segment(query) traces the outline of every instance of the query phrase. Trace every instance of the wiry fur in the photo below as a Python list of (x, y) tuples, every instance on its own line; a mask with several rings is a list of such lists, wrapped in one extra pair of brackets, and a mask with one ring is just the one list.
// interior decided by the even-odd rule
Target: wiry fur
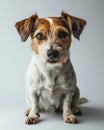
[[(63, 114), (63, 118), (65, 122), (70, 123), (76, 123), (77, 119), (75, 115), (73, 114), (81, 114), (80, 110), (77, 106), (77, 105), (79, 101), (79, 90), (77, 86), (76, 76), (71, 62), (70, 59), (69, 49), (71, 42), (71, 34), (72, 34), (78, 39), (86, 23), (83, 19), (80, 19), (72, 16), (63, 12), (61, 17), (54, 17), (39, 19), (37, 15), (16, 23), (16, 27), (23, 41), (25, 41), (30, 34), (32, 41), (33, 56), (28, 69), (26, 78), (27, 90), (27, 99), (29, 107), (29, 108), (26, 112), (27, 118), (25, 123), (28, 124), (33, 124), (38, 122), (40, 117), (39, 112), (40, 110), (44, 110), (53, 112), (57, 111), (58, 113), (59, 109)], [(47, 53), (49, 49), (56, 50), (58, 51), (59, 55), (59, 56), (56, 63), (49, 63)], [(65, 38), (60, 38), (59, 39), (58, 34), (60, 30), (66, 32), (67, 34)], [(42, 40), (41, 39), (37, 39), (37, 34), (41, 32), (44, 36)]]
[[(49, 66), (48, 67), (40, 61), (38, 56), (34, 54), (33, 55), (32, 60), (29, 66), (29, 68), (27, 74), (27, 80), (26, 78), (27, 84), (27, 93), (28, 91), (27, 97), (30, 98), (28, 97), (32, 94), (28, 93), (32, 90), (32, 93), (35, 93), (40, 96), (40, 108), (45, 110), (49, 110), (49, 108), (51, 105), (55, 105), (53, 106), (57, 107), (61, 104), (58, 103), (61, 102), (62, 97), (68, 93), (71, 93), (68, 95), (73, 96), (74, 92), (76, 88), (76, 78), (75, 73), (74, 71), (71, 63), (69, 59), (63, 66), (58, 66), (51, 68), (53, 67)], [(30, 91), (28, 90), (31, 89)], [(31, 103), (30, 104), (31, 106)]]

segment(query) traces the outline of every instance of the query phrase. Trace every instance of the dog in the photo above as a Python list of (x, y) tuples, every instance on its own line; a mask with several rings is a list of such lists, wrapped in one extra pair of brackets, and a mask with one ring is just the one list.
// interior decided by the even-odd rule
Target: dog
[(27, 95), (28, 109), (26, 110), (26, 114), (27, 116), (25, 122), (27, 124), (35, 124), (39, 122), (40, 118), (40, 116), (39, 111), (42, 110), (54, 112), (62, 112), (62, 117), (65, 123), (76, 123), (77, 119), (76, 115), (80, 115), (81, 111), (79, 107), (78, 106), (80, 96), (80, 92), (78, 87), (77, 86), (76, 75), (72, 64), (70, 58), (70, 54), (69, 52), (72, 39), (72, 34), (76, 39), (80, 40), (80, 35), (82, 32), (86, 24), (85, 20), (81, 18), (75, 17), (63, 11), (62, 11), (60, 17), (51, 17), (39, 18), (37, 14), (33, 15), (30, 17), (20, 21), (15, 24), (15, 26), (20, 36), (22, 41), (26, 41), (30, 36), (31, 40), (31, 45), (33, 52), (32, 59), (29, 66), (27, 73), (26, 79), (27, 89)]

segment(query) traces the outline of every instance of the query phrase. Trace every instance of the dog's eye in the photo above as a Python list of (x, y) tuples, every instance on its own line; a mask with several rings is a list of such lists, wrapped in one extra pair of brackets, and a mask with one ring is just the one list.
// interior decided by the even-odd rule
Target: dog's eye
[(40, 40), (45, 40), (46, 38), (46, 36), (41, 33), (38, 33), (36, 36), (37, 39)]
[(69, 34), (68, 33), (62, 30), (60, 32), (59, 30), (58, 37), (61, 38), (67, 38), (65, 37)]

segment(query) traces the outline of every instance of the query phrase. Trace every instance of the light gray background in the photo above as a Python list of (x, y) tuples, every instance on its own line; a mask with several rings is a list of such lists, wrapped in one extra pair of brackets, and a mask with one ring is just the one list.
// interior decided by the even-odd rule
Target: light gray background
[[(23, 130), (32, 129), (41, 130), (46, 129), (44, 130), (58, 129), (62, 130), (69, 129), (74, 129), (80, 130), (84, 129), (99, 130), (104, 129), (104, 0), (0, 0), (0, 130), (6, 130), (10, 129), (13, 130), (19, 129)], [(87, 25), (81, 36), (80, 41), (78, 41), (73, 38), (73, 42), (71, 48), (71, 57), (77, 76), (78, 81), (78, 85), (81, 91), (81, 96), (87, 97), (90, 101), (88, 103), (81, 106), (84, 114), (80, 117), (78, 117), (80, 123), (76, 125), (65, 124), (60, 117), (60, 115), (53, 115), (45, 113), (41, 113), (42, 120), (39, 124), (31, 126), (27, 126), (23, 123), (25, 118), (23, 114), (26, 107), (25, 94), (25, 76), (28, 65), (30, 61), (32, 52), (30, 45), (30, 39), (28, 39), (26, 43), (22, 43), (18, 34), (14, 26), (15, 22), (30, 16), (36, 12), (38, 13), (39, 17), (52, 16), (60, 16), (62, 9), (69, 13), (75, 16), (84, 18), (87, 22)]]

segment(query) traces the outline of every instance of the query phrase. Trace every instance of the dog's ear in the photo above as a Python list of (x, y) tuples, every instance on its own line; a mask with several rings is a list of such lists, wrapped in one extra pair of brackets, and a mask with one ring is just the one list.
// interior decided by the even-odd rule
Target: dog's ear
[(37, 14), (35, 15), (30, 16), (32, 17), (27, 18), (16, 23), (15, 26), (17, 30), (21, 37), (22, 42), (23, 41), (26, 41), (29, 36), (31, 33), (36, 21), (38, 18)]
[(86, 25), (86, 21), (83, 19), (72, 16), (62, 11), (61, 16), (62, 17), (66, 20), (74, 37), (78, 39), (80, 39), (80, 34), (81, 34), (83, 30), (85, 25)]

